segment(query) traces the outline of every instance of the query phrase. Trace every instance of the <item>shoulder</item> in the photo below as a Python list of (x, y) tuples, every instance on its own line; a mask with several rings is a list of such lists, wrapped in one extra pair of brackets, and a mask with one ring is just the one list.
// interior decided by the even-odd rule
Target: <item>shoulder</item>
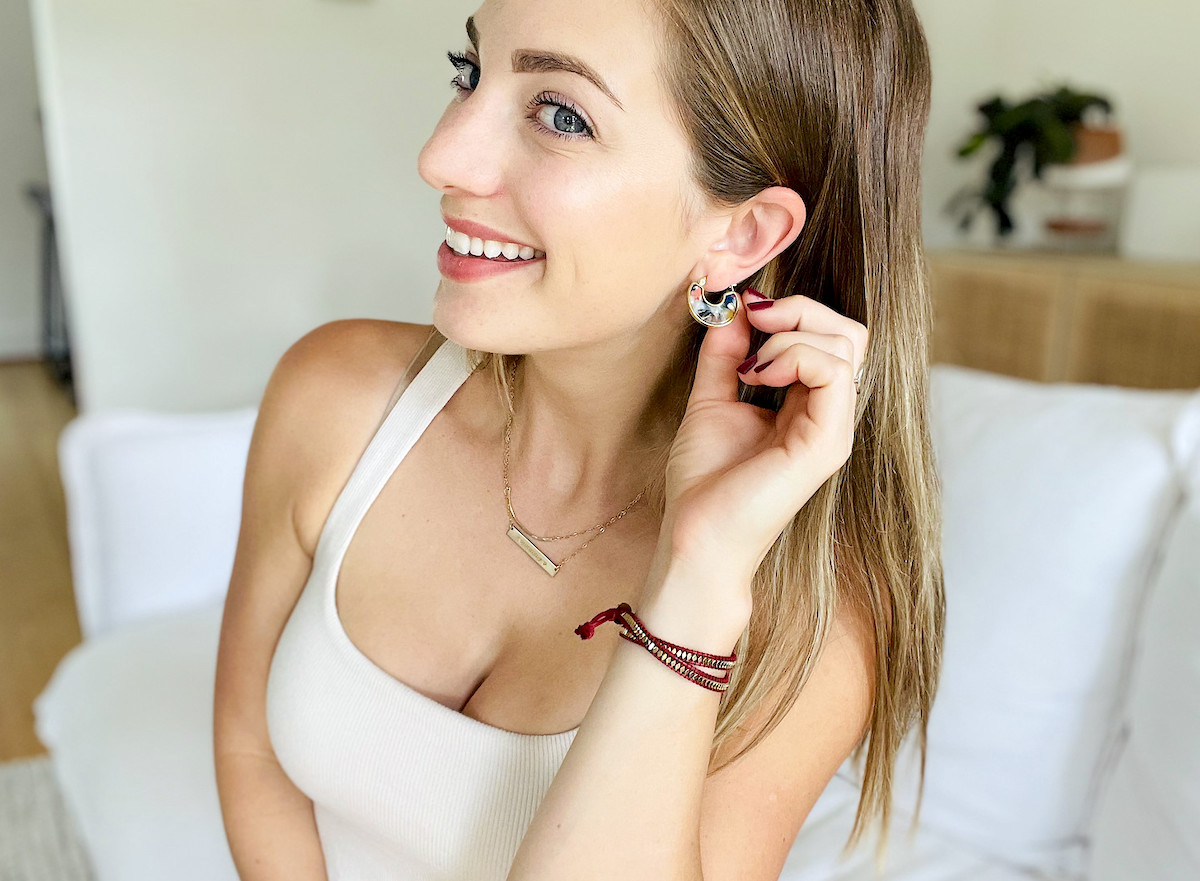
[[(768, 735), (768, 739), (793, 741), (797, 727), (820, 723), (829, 734), (834, 724), (841, 728), (839, 735), (843, 745), (854, 745), (866, 735), (871, 717), (876, 680), (875, 630), (869, 610), (853, 602), (838, 602), (828, 634), (809, 677), (791, 705)], [(719, 760), (730, 758), (764, 728), (777, 706), (787, 695), (787, 677), (782, 677), (734, 735), (717, 754)], [(827, 715), (821, 720), (827, 702), (838, 706), (838, 717)]]
[(260, 407), (260, 419), (266, 415), (285, 429), (274, 433), (279, 448), (270, 452), (280, 460), (290, 462), (296, 528), (304, 548), (311, 556), (330, 507), (371, 438), (400, 377), (431, 334), (433, 325), (371, 319), (341, 319), (319, 325), (294, 342), (284, 353), (274, 368)]
[[(758, 743), (708, 777), (704, 783), (701, 811), (702, 862), (716, 877), (778, 877), (790, 847), (816, 801), (847, 758), (866, 735), (872, 713), (874, 680), (871, 627), (857, 610), (843, 608), (837, 615), (811, 674), (788, 709)], [(730, 760), (753, 732), (764, 730), (769, 713), (783, 697), (783, 687), (777, 683), (768, 699), (759, 707), (729, 745)]]
[(309, 390), (334, 387), (340, 393), (346, 381), (356, 383), (376, 377), (386, 380), (389, 376), (394, 379), (396, 366), (402, 370), (433, 331), (432, 325), (374, 319), (340, 319), (317, 326), (296, 341), (285, 351), (276, 368), (276, 372), (297, 380), (299, 385)]

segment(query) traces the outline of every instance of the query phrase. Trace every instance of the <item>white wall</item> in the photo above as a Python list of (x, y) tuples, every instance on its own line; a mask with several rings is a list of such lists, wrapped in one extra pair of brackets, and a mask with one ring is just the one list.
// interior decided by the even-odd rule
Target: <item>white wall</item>
[(336, 317), (371, 316), (427, 321), (438, 276), (433, 252), (443, 232), (436, 193), (416, 175), (416, 154), (451, 95), (445, 49), (460, 42), (466, 4), (268, 0), (197, 0), (187, 3), (159, 3), (146, 0), (33, 0), (49, 154), (72, 319), (73, 345), (81, 410), (136, 406), (178, 411), (236, 406), (257, 401), (273, 364), (290, 343), (314, 326)]
[(40, 353), (40, 213), (23, 193), (28, 184), (47, 180), (41, 130), (36, 117), (37, 93), (28, 6), (21, 0), (0, 3), (0, 360), (38, 357)]
[[(1200, 35), (1200, 2), (1193, 0), (1027, 0), (914, 0), (929, 39), (933, 68), (932, 111), (927, 135), (924, 180), (925, 239), (929, 248), (953, 244), (957, 238), (954, 221), (941, 212), (948, 197), (964, 183), (980, 184), (995, 152), (989, 148), (966, 160), (956, 158), (957, 147), (983, 120), (974, 107), (999, 92), (1012, 104), (1066, 81), (1077, 90), (1100, 93), (1113, 101), (1115, 121), (1125, 129), (1127, 149), (1137, 167), (1200, 163), (1200, 57), (1195, 44)], [(1037, 205), (1034, 188), (1018, 189), (1012, 204), (1017, 224)], [(989, 241), (995, 225), (990, 213), (980, 213), (970, 235), (973, 242)], [(1191, 216), (1196, 207), (1178, 202), (1163, 205), (1161, 210)], [(1014, 242), (1029, 242), (1032, 225), (1028, 223), (1014, 235)]]
[[(475, 0), (423, 3), (376, 0), (195, 0), (186, 4), (128, 0), (32, 0), (50, 162), (70, 304), (79, 401), (83, 410), (130, 406), (186, 411), (257, 403), (271, 367), (289, 344), (319, 322), (353, 315), (428, 321), (437, 275), (433, 252), (441, 231), (437, 195), (416, 174), (416, 154), (451, 95), (445, 49), (462, 47), (462, 20), (479, 5)], [(974, 105), (998, 91), (1015, 101), (1067, 74), (1074, 86), (1111, 95), (1137, 163), (1200, 162), (1200, 116), (1193, 90), (1200, 81), (1200, 56), (1189, 43), (1200, 30), (1200, 2), (1185, 0), (982, 0), (915, 0), (930, 39), (934, 70), (933, 107), (926, 146), (924, 214), (930, 248), (954, 241), (954, 221), (940, 213), (946, 198), (965, 181), (980, 181), (988, 155), (964, 163), (952, 157), (956, 146), (979, 123)], [(981, 214), (975, 230), (989, 230), (991, 218)]]

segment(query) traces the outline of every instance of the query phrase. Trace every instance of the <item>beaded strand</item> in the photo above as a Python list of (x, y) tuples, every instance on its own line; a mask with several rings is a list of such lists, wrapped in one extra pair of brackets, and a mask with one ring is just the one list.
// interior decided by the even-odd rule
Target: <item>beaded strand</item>
[[(651, 635), (641, 620), (627, 603), (622, 603), (618, 606), (604, 611), (575, 629), (575, 633), (585, 640), (592, 637), (596, 628), (607, 621), (617, 622), (622, 637), (645, 648), (664, 665), (693, 682), (710, 690), (722, 692), (729, 687), (732, 668), (737, 660), (736, 651), (727, 656), (721, 656), (686, 648)], [(727, 671), (721, 676), (716, 676), (702, 671), (703, 666)]]

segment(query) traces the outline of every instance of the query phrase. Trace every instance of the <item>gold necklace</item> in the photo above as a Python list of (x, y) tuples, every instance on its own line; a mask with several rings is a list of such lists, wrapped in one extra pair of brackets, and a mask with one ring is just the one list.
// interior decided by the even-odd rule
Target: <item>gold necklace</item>
[[(509, 396), (510, 410), (506, 423), (504, 438), (503, 474), (506, 505), (508, 513), (508, 536), (515, 543), (551, 577), (555, 576), (562, 565), (582, 550), (611, 525), (624, 516), (644, 495), (650, 489), (648, 484), (628, 505), (605, 523), (561, 536), (540, 536), (532, 534), (519, 523), (511, 502), (511, 486), (509, 480), (509, 468), (511, 433), (514, 400), (515, 370), (510, 370)], [(597, 534), (591, 538), (557, 564), (532, 543), (533, 538), (542, 541), (553, 541), (569, 538), (589, 532), (598, 530)]]

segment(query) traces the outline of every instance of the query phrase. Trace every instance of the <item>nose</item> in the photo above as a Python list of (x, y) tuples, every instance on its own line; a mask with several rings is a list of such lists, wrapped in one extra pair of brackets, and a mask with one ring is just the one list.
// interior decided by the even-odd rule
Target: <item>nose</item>
[(500, 187), (502, 178), (503, 128), (496, 107), (488, 108), (484, 94), (478, 89), (464, 98), (455, 99), (449, 104), (418, 155), (418, 174), (433, 188), (445, 194), (493, 195)]

